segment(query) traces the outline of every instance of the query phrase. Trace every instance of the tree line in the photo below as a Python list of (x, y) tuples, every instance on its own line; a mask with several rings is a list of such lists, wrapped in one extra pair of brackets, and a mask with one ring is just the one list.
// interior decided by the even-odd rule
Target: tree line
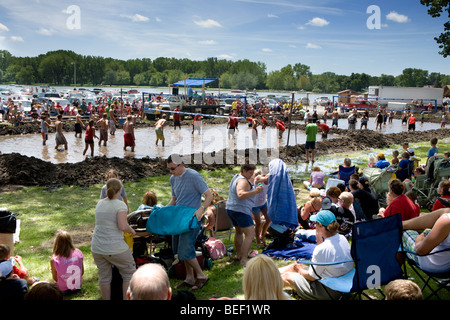
[[(320, 93), (335, 93), (346, 89), (350, 89), (360, 92), (373, 85), (413, 87), (433, 86), (441, 88), (450, 83), (450, 75), (443, 74), (415, 68), (406, 68), (399, 76), (390, 75), (372, 76), (365, 73), (353, 73), (349, 75), (341, 75), (330, 72), (325, 72), (321, 74), (312, 74), (310, 67), (301, 63), (289, 64), (279, 70), (268, 72), (265, 63), (251, 61), (247, 59), (235, 61), (211, 57), (201, 61), (163, 57), (122, 60), (97, 56), (84, 56), (68, 50), (51, 51), (34, 57), (16, 57), (6, 50), (0, 50), (0, 83), (6, 84), (13, 83), (28, 85), (35, 84), (43, 84), (63, 86), (81, 85), (144, 86), (158, 87), (166, 86), (187, 78), (219, 78), (221, 88), (228, 89), (310, 91)], [(208, 86), (212, 88), (219, 86), (217, 81)]]

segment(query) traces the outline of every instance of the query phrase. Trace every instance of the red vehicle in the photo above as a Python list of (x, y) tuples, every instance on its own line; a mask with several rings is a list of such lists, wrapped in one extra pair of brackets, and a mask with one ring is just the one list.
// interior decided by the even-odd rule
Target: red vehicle
[(348, 108), (365, 109), (375, 109), (379, 106), (367, 100), (355, 100), (355, 102), (354, 103), (350, 103), (346, 105)]

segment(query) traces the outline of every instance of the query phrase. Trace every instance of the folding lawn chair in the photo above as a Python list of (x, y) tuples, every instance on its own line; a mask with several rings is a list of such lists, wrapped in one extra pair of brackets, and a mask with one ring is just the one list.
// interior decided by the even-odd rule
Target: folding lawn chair
[(348, 187), (348, 185), (351, 175), (355, 173), (355, 166), (347, 167), (342, 166), (344, 165), (339, 165), (338, 173), (338, 177), (339, 179), (344, 181), (345, 182), (345, 186)]
[[(450, 271), (441, 273), (435, 272), (431, 272), (423, 270), (409, 254), (413, 255), (417, 255), (417, 253), (404, 249), (406, 260), (415, 274), (418, 276), (423, 283), (421, 290), (425, 300), (435, 296), (440, 300), (442, 300), (438, 294), (442, 289), (446, 289), (450, 292)], [(438, 251), (430, 253), (424, 256), (435, 254), (439, 252), (450, 251), (450, 248)], [(429, 296), (424, 293), (427, 288), (430, 292)]]
[[(400, 213), (389, 217), (361, 222), (353, 224), (351, 244), (351, 253), (355, 267), (349, 272), (341, 277), (331, 278), (320, 278), (319, 281), (328, 288), (341, 293), (341, 299), (353, 296), (364, 296), (369, 299), (374, 299), (364, 291), (368, 289), (377, 289), (384, 298), (384, 293), (381, 289), (382, 286), (395, 279), (402, 278), (406, 270), (402, 270), (401, 265), (397, 259), (398, 248), (402, 248), (402, 222)], [(344, 263), (349, 261), (338, 261), (330, 263), (318, 263), (309, 261), (299, 260), (298, 263), (309, 264), (314, 268), (314, 265), (328, 265)]]

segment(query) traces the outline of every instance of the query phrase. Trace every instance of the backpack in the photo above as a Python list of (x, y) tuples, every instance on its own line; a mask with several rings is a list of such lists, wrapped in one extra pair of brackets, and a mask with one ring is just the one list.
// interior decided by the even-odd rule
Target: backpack
[(439, 197), (437, 198), (439, 202), (447, 207), (450, 207), (450, 199), (446, 198), (443, 198)]
[(209, 238), (205, 243), (206, 248), (207, 247), (210, 257), (214, 260), (220, 259), (224, 257), (225, 255), (226, 250), (225, 246), (221, 240), (213, 238)]

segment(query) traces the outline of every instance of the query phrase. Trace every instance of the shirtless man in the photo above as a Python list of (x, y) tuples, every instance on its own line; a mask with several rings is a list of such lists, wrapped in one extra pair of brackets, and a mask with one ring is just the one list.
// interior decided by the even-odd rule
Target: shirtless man
[(56, 144), (55, 149), (58, 150), (59, 145), (64, 145), (65, 150), (68, 150), (68, 146), (67, 141), (63, 133), (62, 122), (62, 114), (58, 114), (57, 119), (57, 120), (55, 123), (55, 132), (56, 130), (55, 141)]
[(131, 115), (128, 115), (126, 120), (123, 126), (124, 134), (124, 151), (126, 151), (126, 149), (129, 145), (131, 148), (131, 152), (134, 152), (135, 146), (134, 126), (133, 119)]
[(81, 119), (81, 111), (78, 110), (77, 115), (76, 113), (75, 131), (75, 137), (78, 137), (78, 134), (80, 139), (82, 135), (82, 128), (85, 128), (85, 126)]
[(109, 122), (107, 118), (107, 114), (105, 113), (103, 113), (101, 119), (97, 121), (96, 125), (99, 127), (100, 135), (99, 141), (98, 144), (100, 148), (101, 144), (101, 143), (103, 140), (105, 148), (107, 146)]
[(337, 109), (334, 109), (332, 113), (332, 127), (336, 126), (337, 129), (338, 127), (338, 121), (339, 115)]
[(165, 143), (165, 139), (164, 135), (163, 128), (166, 123), (167, 114), (163, 114), (161, 119), (158, 120), (155, 124), (156, 142), (156, 146), (158, 146), (158, 141), (160, 140), (162, 141), (162, 145), (164, 148)]
[(256, 145), (256, 142), (258, 135), (257, 127), (261, 124), (260, 120), (253, 118), (251, 122), (252, 134), (252, 136), (253, 144)]

